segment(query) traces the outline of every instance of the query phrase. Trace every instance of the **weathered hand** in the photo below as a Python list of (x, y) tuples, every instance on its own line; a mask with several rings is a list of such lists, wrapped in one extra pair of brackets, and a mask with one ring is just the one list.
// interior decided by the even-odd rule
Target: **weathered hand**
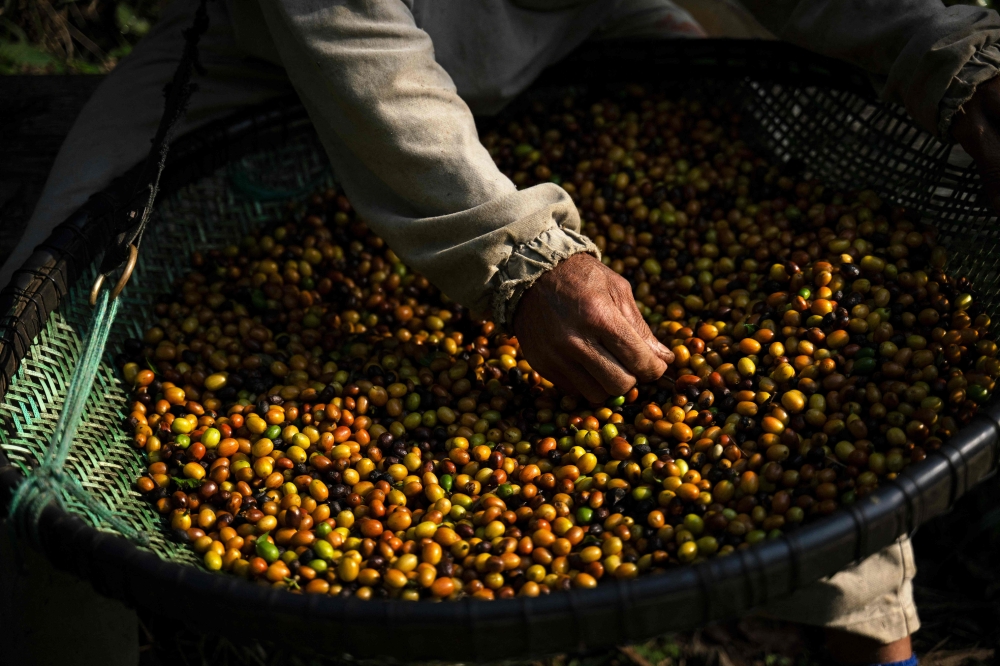
[(659, 378), (674, 359), (674, 354), (656, 339), (638, 311), (629, 283), (592, 256), (581, 253), (568, 258), (538, 279), (523, 296), (516, 309), (512, 327), (526, 358), (534, 370), (564, 390), (582, 395), (591, 402), (600, 402), (611, 396), (623, 395), (637, 383), (653, 381)]
[(976, 161), (984, 192), (994, 211), (1000, 212), (1000, 76), (983, 84), (979, 85), (974, 96), (965, 104), (955, 117), (952, 127), (952, 134)]

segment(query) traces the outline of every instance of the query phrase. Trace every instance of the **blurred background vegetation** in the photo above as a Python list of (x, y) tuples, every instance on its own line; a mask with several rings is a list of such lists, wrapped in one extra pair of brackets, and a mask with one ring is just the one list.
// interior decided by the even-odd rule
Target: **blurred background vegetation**
[[(128, 54), (138, 40), (149, 31), (167, 0), (0, 0), (0, 75), (19, 74), (101, 74), (109, 72), (121, 58)], [(949, 5), (961, 3), (993, 7), (999, 0), (942, 0)]]
[(111, 70), (119, 60), (129, 53), (140, 38), (147, 33), (159, 15), (163, 0), (134, 0), (117, 2), (113, 0), (0, 0), (0, 75), (19, 74), (103, 74)]

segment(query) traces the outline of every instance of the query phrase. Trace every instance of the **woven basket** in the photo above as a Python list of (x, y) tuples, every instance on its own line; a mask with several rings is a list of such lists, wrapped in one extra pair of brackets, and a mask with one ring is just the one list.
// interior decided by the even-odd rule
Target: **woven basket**
[[(127, 396), (110, 362), (101, 368), (67, 467), (115, 513), (151, 537), (149, 549), (140, 549), (111, 531), (99, 531), (79, 515), (49, 506), (40, 522), (41, 548), (54, 564), (91, 581), (99, 592), (182, 623), (210, 617), (213, 630), (232, 637), (266, 637), (315, 654), (385, 660), (499, 661), (606, 647), (730, 617), (789, 593), (886, 546), (930, 518), (947, 511), (956, 499), (995, 470), (1000, 410), (990, 406), (938, 452), (852, 506), (781, 538), (704, 563), (630, 581), (609, 581), (594, 589), (492, 602), (412, 603), (296, 595), (204, 570), (193, 552), (170, 539), (169, 530), (132, 488), (144, 465), (121, 426)], [(1000, 302), (996, 273), (997, 220), (977, 202), (978, 181), (972, 169), (948, 165), (949, 148), (915, 128), (901, 109), (876, 102), (863, 75), (781, 43), (706, 40), (590, 46), (548, 71), (524, 97), (525, 101), (602, 81), (623, 81), (660, 86), (741, 108), (754, 147), (779, 162), (792, 163), (838, 188), (871, 187), (885, 198), (920, 212), (952, 250), (951, 272), (972, 279), (980, 302), (995, 316)], [(152, 300), (185, 269), (190, 250), (221, 244), (257, 225), (282, 218), (287, 200), (332, 180), (327, 161), (300, 105), (286, 99), (199, 130), (175, 143), (163, 182), (164, 188), (109, 346), (109, 358), (125, 337), (139, 335), (149, 320)], [(90, 311), (85, 300), (111, 219), (107, 197), (96, 197), (55, 231), (0, 294), (0, 422), (0, 502), (5, 502), (41, 454), (57, 418)]]

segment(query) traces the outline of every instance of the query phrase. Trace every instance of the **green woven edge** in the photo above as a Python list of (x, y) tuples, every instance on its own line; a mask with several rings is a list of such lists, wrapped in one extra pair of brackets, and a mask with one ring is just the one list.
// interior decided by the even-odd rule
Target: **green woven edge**
[[(183, 188), (158, 203), (131, 280), (121, 296), (123, 302), (65, 469), (110, 510), (150, 538), (149, 549), (166, 560), (196, 564), (201, 560), (192, 550), (172, 540), (166, 525), (132, 486), (145, 469), (142, 452), (134, 448), (122, 425), (128, 409), (128, 395), (111, 360), (127, 337), (139, 337), (156, 320), (149, 305), (189, 269), (189, 258), (194, 251), (225, 246), (254, 227), (283, 218), (287, 211), (287, 199), (261, 202), (252, 200), (246, 192), (246, 182), (254, 183), (255, 171), (273, 174), (266, 183), (254, 185), (252, 193), (256, 198), (269, 191), (310, 193), (316, 186), (333, 185), (328, 163), (314, 136), (310, 134), (289, 141), (278, 151), (260, 153)], [(0, 406), (0, 444), (11, 462), (27, 472), (37, 464), (57, 421), (92, 312), (87, 298), (97, 270), (95, 265), (76, 282), (69, 295), (50, 316), (18, 370)], [(116, 532), (71, 498), (66, 505), (106, 531)]]

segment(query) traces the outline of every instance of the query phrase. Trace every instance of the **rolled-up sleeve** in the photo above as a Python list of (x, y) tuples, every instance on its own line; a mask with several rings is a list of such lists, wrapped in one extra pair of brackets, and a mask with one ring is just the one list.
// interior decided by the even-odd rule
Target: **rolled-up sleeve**
[(598, 253), (592, 243), (579, 233), (580, 219), (572, 199), (556, 184), (543, 184), (520, 191), (499, 170), (479, 140), (474, 120), (447, 73), (436, 63), (431, 38), (417, 27), (407, 4), (398, 0), (354, 1), (284, 0), (260, 3), (281, 59), (314, 123), (339, 179), (361, 218), (390, 244), (397, 254), (456, 301), (503, 323), (510, 315), (512, 304), (531, 282), (560, 259), (578, 252)]
[(943, 138), (948, 138), (953, 117), (964, 102), (971, 98), (977, 85), (1000, 74), (1000, 52), (997, 47), (1000, 37), (1000, 17), (995, 11), (968, 5), (945, 6), (939, 0), (744, 0), (743, 4), (755, 14), (760, 22), (781, 39), (822, 54), (850, 62), (867, 71), (883, 99), (901, 104), (924, 129)]

